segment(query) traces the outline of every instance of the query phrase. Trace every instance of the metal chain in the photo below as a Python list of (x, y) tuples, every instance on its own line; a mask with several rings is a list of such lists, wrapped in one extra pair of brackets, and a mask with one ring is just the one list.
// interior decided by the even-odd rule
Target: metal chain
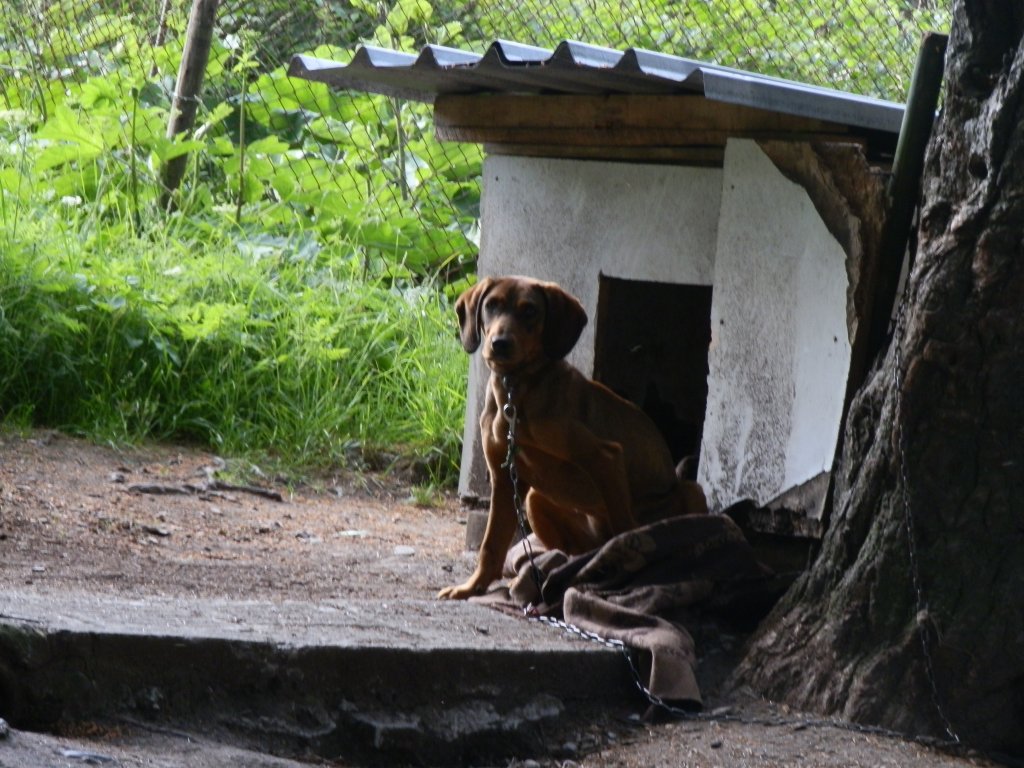
[[(915, 602), (915, 617), (920, 623), (920, 619), (929, 615), (920, 575), (914, 519), (910, 496), (907, 466), (906, 439), (902, 422), (902, 400), (903, 366), (900, 348), (900, 329), (904, 326), (906, 319), (907, 291), (905, 290), (899, 303), (892, 341), (894, 352), (893, 377), (895, 402), (894, 425), (898, 455), (901, 491), (911, 579)], [(923, 661), (933, 705), (945, 731), (955, 744), (960, 744), (960, 739), (946, 713), (941, 700), (927, 631), (922, 624), (919, 630)]]
[(641, 675), (635, 663), (632, 650), (620, 640), (607, 638), (556, 618), (534, 614), (529, 616), (529, 620), (562, 630), (566, 634), (621, 652), (628, 666), (635, 684), (650, 705), (679, 719), (692, 722), (723, 722), (770, 727), (783, 727), (790, 726), (797, 730), (812, 728), (830, 728), (855, 733), (916, 742), (923, 745), (951, 750), (962, 745), (957, 738), (945, 741), (926, 736), (907, 734), (893, 729), (827, 718), (772, 716), (760, 716), (736, 713), (728, 706), (720, 707), (708, 712), (696, 712), (671, 705), (655, 694), (643, 683)]
[[(539, 570), (536, 565), (532, 545), (529, 539), (529, 534), (523, 502), (519, 489), (519, 482), (515, 459), (517, 451), (516, 434), (518, 415), (516, 407), (512, 401), (513, 397), (513, 385), (510, 377), (506, 376), (501, 380), (506, 392), (506, 402), (503, 407), (502, 411), (508, 425), (506, 458), (501, 467), (508, 470), (512, 488), (513, 502), (522, 541), (530, 562), (531, 574), (535, 584), (538, 596), (542, 595), (542, 582)], [(533, 607), (528, 605), (524, 612), (529, 616)]]

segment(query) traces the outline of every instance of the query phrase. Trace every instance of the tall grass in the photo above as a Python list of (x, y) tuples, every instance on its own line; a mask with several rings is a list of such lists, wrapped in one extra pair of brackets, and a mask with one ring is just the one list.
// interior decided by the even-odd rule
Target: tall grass
[(463, 415), (466, 359), (454, 337), (452, 313), (444, 291), (432, 283), (404, 285), (382, 273), (369, 276), (357, 251), (342, 239), (327, 243), (315, 233), (298, 230), (274, 234), (181, 217), (139, 233), (131, 220), (98, 220), (95, 206), (78, 206), (75, 199), (43, 205), (18, 204), (6, 195), (0, 221), (0, 420), (54, 426), (105, 441), (135, 441), (145, 438), (190, 440), (231, 455), (267, 458), (295, 467), (333, 464), (384, 452), (423, 462), (437, 483), (454, 477)]

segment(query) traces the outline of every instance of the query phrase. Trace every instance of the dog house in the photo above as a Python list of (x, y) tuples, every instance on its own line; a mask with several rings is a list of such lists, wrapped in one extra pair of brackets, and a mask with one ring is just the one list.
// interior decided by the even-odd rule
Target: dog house
[[(484, 144), (479, 274), (524, 274), (557, 282), (581, 299), (591, 319), (569, 360), (642, 407), (662, 429), (677, 459), (691, 456), (713, 512), (745, 499), (770, 512), (762, 524), (787, 533), (817, 535), (849, 394), (864, 374), (868, 327), (874, 306), (885, 183), (904, 113), (900, 105), (640, 50), (615, 51), (566, 41), (553, 51), (498, 41), (484, 55), (430, 46), (415, 55), (362, 47), (348, 65), (301, 56), (294, 58), (290, 74), (340, 87), (433, 102), (438, 139)], [(489, 488), (476, 425), (488, 372), (476, 355), (470, 373), (460, 493), (486, 500)]]

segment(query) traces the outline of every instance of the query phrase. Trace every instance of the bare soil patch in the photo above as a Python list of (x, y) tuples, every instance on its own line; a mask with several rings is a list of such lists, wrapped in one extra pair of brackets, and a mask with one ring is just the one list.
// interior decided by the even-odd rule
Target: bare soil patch
[[(36, 432), (26, 435), (0, 434), (0, 584), (28, 586), (41, 590), (86, 590), (143, 598), (147, 595), (285, 600), (433, 598), (439, 588), (469, 575), (476, 557), (464, 549), (466, 513), (452, 495), (437, 495), (434, 506), (417, 506), (410, 486), (398, 478), (340, 472), (311, 483), (291, 484), (282, 478), (258, 478), (207, 452), (173, 445), (120, 449), (98, 446), (53, 432)], [(594, 726), (599, 736), (588, 745), (552, 745), (560, 757), (544, 761), (514, 761), (510, 764), (638, 768), (642, 766), (937, 766), (948, 768), (992, 764), (978, 756), (950, 754), (907, 740), (812, 724), (811, 719), (751, 697), (713, 700), (723, 716), (702, 721), (648, 723), (638, 718)], [(61, 756), (68, 750), (112, 756), (119, 765), (199, 766), (293, 764), (268, 757), (242, 755), (229, 746), (124, 728), (98, 729), (94, 735), (73, 734), (73, 739), (15, 732), (0, 741), (0, 767), (81, 764)]]
[(437, 495), (435, 506), (415, 506), (409, 486), (387, 477), (341, 473), (307, 485), (289, 486), (286, 480), (268, 478), (230, 482), (234, 466), (209, 453), (179, 447), (157, 446), (114, 450), (48, 431), (26, 436), (0, 435), (0, 577), (7, 583), (30, 584), (42, 589), (84, 589), (128, 595), (204, 596), (315, 600), (331, 597), (384, 599), (433, 597), (438, 589), (471, 568), (473, 560), (463, 549), (465, 517), (454, 497)]

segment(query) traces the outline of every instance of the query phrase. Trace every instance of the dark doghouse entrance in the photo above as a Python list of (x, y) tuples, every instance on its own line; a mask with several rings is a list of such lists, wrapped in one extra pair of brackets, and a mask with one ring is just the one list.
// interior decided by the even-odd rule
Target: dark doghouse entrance
[(600, 275), (594, 366), (595, 378), (643, 409), (661, 429), (676, 461), (689, 456), (698, 458), (707, 399), (708, 351), (710, 340), (711, 287), (618, 279)]

